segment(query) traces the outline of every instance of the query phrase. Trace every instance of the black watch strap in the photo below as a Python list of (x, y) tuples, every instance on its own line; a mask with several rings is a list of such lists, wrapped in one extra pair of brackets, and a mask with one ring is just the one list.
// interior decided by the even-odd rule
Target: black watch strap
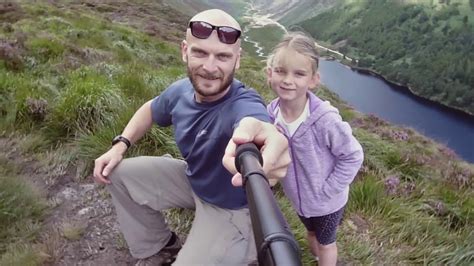
[(112, 141), (112, 146), (113, 146), (119, 142), (122, 142), (126, 144), (128, 150), (129, 147), (130, 149), (131, 143), (127, 138), (126, 138), (120, 135), (119, 135), (115, 137), (114, 138)]

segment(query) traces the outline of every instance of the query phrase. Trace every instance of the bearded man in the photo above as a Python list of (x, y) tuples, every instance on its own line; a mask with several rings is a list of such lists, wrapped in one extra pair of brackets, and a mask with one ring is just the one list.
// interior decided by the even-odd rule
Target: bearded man
[[(139, 108), (120, 135), (114, 138), (111, 149), (95, 160), (94, 179), (99, 183), (106, 184), (112, 196), (121, 229), (132, 255), (138, 259), (137, 265), (159, 265), (164, 263), (162, 253), (166, 252), (176, 256), (175, 265), (234, 265), (249, 264), (256, 261), (256, 251), (245, 193), (242, 187), (242, 180), (234, 166), (236, 145), (252, 141), (262, 148), (263, 168), (268, 177), (277, 179), (285, 176), (286, 168), (290, 161), (287, 140), (271, 123), (264, 103), (259, 95), (234, 78), (234, 73), (240, 66), (241, 46), (241, 27), (234, 18), (222, 10), (213, 9), (201, 12), (190, 20), (181, 48), (182, 58), (187, 67), (188, 78), (176, 81), (162, 93)], [(175, 140), (184, 160), (174, 159), (169, 156), (151, 157), (141, 157), (122, 159), (127, 149), (147, 132), (154, 123), (161, 127), (173, 126)], [(169, 229), (160, 211), (175, 207), (195, 210), (195, 218), (183, 248), (175, 233)]]

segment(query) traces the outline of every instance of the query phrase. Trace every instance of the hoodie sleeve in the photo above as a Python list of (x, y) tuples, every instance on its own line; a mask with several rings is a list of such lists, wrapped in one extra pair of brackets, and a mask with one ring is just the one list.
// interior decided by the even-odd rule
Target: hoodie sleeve
[(270, 104), (267, 105), (267, 111), (270, 117), (272, 123), (274, 123), (276, 119), (275, 112), (275, 111), (277, 104), (278, 99), (275, 99), (271, 101)]
[(325, 120), (327, 121), (324, 131), (325, 143), (335, 157), (335, 165), (333, 170), (323, 184), (322, 189), (324, 194), (329, 198), (340, 193), (349, 186), (354, 179), (362, 164), (363, 160), (363, 151), (362, 147), (355, 137), (352, 134), (352, 130), (349, 124), (343, 121), (339, 114), (335, 113), (328, 113)]

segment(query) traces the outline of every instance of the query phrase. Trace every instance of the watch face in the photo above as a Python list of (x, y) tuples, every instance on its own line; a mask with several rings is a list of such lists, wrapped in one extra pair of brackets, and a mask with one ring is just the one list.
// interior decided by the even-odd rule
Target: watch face
[(118, 135), (120, 136), (113, 137), (115, 138), (112, 140), (112, 145), (115, 145), (116, 144), (122, 140), (122, 136)]
[(117, 143), (119, 140), (120, 142), (120, 136), (115, 136), (112, 141), (112, 143), (113, 145)]

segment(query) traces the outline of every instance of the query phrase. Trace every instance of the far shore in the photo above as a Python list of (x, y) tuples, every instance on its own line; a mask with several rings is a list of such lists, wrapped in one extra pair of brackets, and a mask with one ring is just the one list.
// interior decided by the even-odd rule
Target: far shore
[[(321, 45), (316, 41), (315, 43), (316, 47), (320, 49), (336, 55), (338, 56), (329, 56), (321, 57), (327, 60), (337, 60), (341, 63), (352, 69), (381, 78), (388, 83), (395, 85), (402, 91), (407, 92), (420, 99), (442, 107), (446, 109), (455, 111), (468, 116), (474, 118), (474, 113), (472, 113), (467, 110), (451, 106), (445, 104), (422, 96), (416, 93), (409, 84), (404, 84), (394, 81), (388, 79), (374, 69), (364, 68), (351, 65), (348, 61), (353, 61), (353, 59), (340, 52)], [(249, 3), (245, 17), (250, 23), (249, 27), (254, 28), (261, 28), (270, 25), (275, 25), (281, 28), (284, 32), (288, 32), (285, 26), (272, 18), (273, 14), (259, 15), (256, 7)], [(257, 55), (261, 57), (266, 57), (262, 51), (261, 47), (258, 42), (252, 40), (246, 39), (246, 41), (252, 43), (256, 48), (260, 48)], [(344, 58), (342, 60), (338, 57)], [(359, 59), (353, 58), (357, 61)]]
[(469, 111), (444, 104), (440, 102), (424, 97), (416, 93), (409, 84), (404, 84), (394, 81), (388, 79), (377, 71), (372, 69), (359, 67), (351, 65), (344, 61), (334, 57), (322, 57), (323, 60), (328, 60), (332, 61), (335, 60), (349, 68), (365, 74), (368, 74), (379, 78), (392, 85), (394, 85), (401, 91), (405, 93), (409, 93), (409, 94), (418, 98), (419, 99), (441, 107), (447, 110), (453, 111), (460, 114), (467, 116), (474, 119), (474, 113), (470, 113)]

